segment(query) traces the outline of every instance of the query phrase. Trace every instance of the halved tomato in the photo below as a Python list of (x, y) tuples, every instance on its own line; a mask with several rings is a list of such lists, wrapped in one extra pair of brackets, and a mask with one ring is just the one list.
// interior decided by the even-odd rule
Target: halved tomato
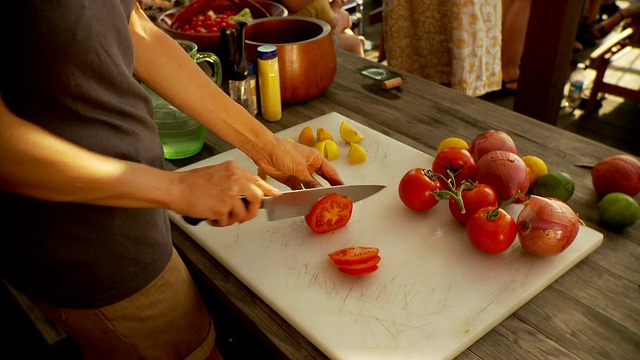
[[(344, 266), (365, 263), (377, 257), (379, 253), (379, 249), (375, 247), (350, 247), (339, 250), (333, 252), (328, 255), (331, 260), (338, 266)], [(377, 265), (377, 262), (373, 263)]]
[(350, 198), (336, 193), (332, 193), (320, 198), (313, 206), (310, 211), (305, 217), (306, 223), (314, 233), (321, 234), (336, 230), (344, 226), (349, 222), (353, 208), (353, 204)]
[(328, 255), (331, 260), (337, 265), (340, 271), (346, 274), (354, 276), (361, 276), (369, 274), (377, 270), (381, 258), (378, 254), (380, 249), (373, 247), (349, 247), (333, 252)]
[(369, 267), (349, 268), (343, 267), (339, 267), (339, 271), (348, 275), (355, 276), (362, 276), (367, 275), (374, 272), (375, 271), (379, 268), (377, 264)]

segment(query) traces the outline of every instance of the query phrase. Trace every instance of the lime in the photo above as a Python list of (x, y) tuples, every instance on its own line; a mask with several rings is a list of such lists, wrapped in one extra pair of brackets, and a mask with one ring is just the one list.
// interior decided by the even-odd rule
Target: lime
[(447, 148), (458, 148), (466, 150), (470, 149), (469, 148), (469, 144), (468, 146), (467, 142), (460, 138), (454, 137), (450, 137), (441, 141), (438, 146), (436, 151), (437, 155), (439, 153), (443, 150)]
[(544, 175), (543, 175), (538, 179), (536, 184), (533, 189), (533, 194), (540, 196), (555, 198), (566, 202), (566, 201), (570, 199), (574, 192), (575, 188), (575, 184), (572, 178), (566, 173), (559, 171), (551, 171)]
[(631, 197), (623, 193), (613, 192), (604, 196), (598, 204), (600, 220), (604, 223), (616, 227), (621, 228), (633, 225), (640, 217), (640, 205)]

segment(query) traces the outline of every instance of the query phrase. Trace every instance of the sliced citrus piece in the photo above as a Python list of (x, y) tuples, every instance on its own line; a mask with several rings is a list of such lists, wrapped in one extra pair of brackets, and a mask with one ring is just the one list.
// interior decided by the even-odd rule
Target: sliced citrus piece
[(454, 137), (450, 137), (445, 139), (440, 142), (437, 148), (437, 154), (441, 152), (443, 150), (447, 148), (457, 148), (467, 150), (469, 149), (469, 146), (466, 141), (460, 138)]
[(307, 126), (301, 130), (298, 140), (299, 143), (312, 147), (313, 147), (316, 142), (315, 139), (314, 132), (312, 126)]
[(338, 157), (339, 153), (339, 148), (337, 144), (332, 140), (325, 140), (319, 142), (315, 144), (315, 148), (328, 160), (332, 160)]
[(317, 131), (317, 138), (318, 142), (328, 140), (333, 140), (333, 136), (331, 134), (327, 129), (323, 128), (318, 128)]
[(324, 141), (319, 142), (315, 143), (314, 147), (324, 156), (326, 157), (325, 154), (326, 142)]
[(348, 155), (348, 162), (351, 164), (359, 164), (365, 162), (367, 158), (367, 154), (362, 146), (356, 143), (351, 143)]
[(357, 143), (363, 140), (364, 136), (356, 129), (348, 123), (343, 121), (340, 127), (340, 135), (342, 139), (346, 142), (351, 143)]
[(339, 148), (337, 144), (337, 143), (332, 140), (325, 140), (325, 156), (328, 160), (332, 160), (338, 157), (339, 153)]

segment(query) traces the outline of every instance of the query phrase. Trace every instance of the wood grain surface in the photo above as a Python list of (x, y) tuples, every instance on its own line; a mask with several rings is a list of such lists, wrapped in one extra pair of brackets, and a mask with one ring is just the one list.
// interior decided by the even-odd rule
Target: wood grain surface
[[(572, 164), (589, 164), (620, 151), (547, 124), (413, 76), (403, 73), (404, 81), (400, 88), (389, 91), (382, 90), (379, 83), (360, 74), (360, 70), (372, 62), (343, 52), (338, 52), (338, 75), (327, 92), (314, 100), (284, 108), (282, 121), (264, 124), (276, 132), (333, 111), (337, 112), (432, 156), (439, 142), (446, 137), (455, 136), (469, 140), (487, 129), (499, 129), (507, 132), (515, 139), (520, 155), (537, 155), (544, 159), (550, 169), (567, 172), (576, 182), (576, 192), (568, 202), (588, 226), (604, 234), (604, 242), (602, 246), (461, 354), (458, 359), (566, 358), (571, 359), (632, 359), (640, 353), (640, 222), (623, 230), (608, 229), (599, 225), (596, 195), (592, 187), (589, 170)], [(327, 358), (322, 353), (180, 229), (173, 226), (174, 242), (193, 271), (212, 293), (218, 296), (263, 340), (281, 357), (294, 359)], [(208, 134), (205, 149), (193, 158), (167, 162), (167, 168), (176, 169), (233, 148), (212, 134)]]

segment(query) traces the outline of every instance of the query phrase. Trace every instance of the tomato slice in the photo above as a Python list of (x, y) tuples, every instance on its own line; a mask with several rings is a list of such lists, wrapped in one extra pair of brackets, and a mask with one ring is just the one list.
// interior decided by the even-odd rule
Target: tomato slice
[[(377, 257), (379, 258), (379, 249), (375, 247), (349, 247), (332, 252), (328, 256), (335, 264), (339, 266), (343, 266), (356, 265), (366, 263)], [(370, 265), (375, 265), (379, 260)]]
[(351, 217), (353, 208), (353, 204), (350, 198), (336, 193), (332, 193), (320, 198), (313, 206), (310, 211), (305, 217), (305, 221), (314, 233), (321, 234), (336, 230), (347, 225)]
[(379, 268), (377, 264), (372, 266), (363, 268), (362, 267), (358, 268), (349, 268), (341, 267), (340, 266), (339, 271), (348, 275), (355, 276), (362, 276), (367, 275), (374, 272), (375, 271)]

